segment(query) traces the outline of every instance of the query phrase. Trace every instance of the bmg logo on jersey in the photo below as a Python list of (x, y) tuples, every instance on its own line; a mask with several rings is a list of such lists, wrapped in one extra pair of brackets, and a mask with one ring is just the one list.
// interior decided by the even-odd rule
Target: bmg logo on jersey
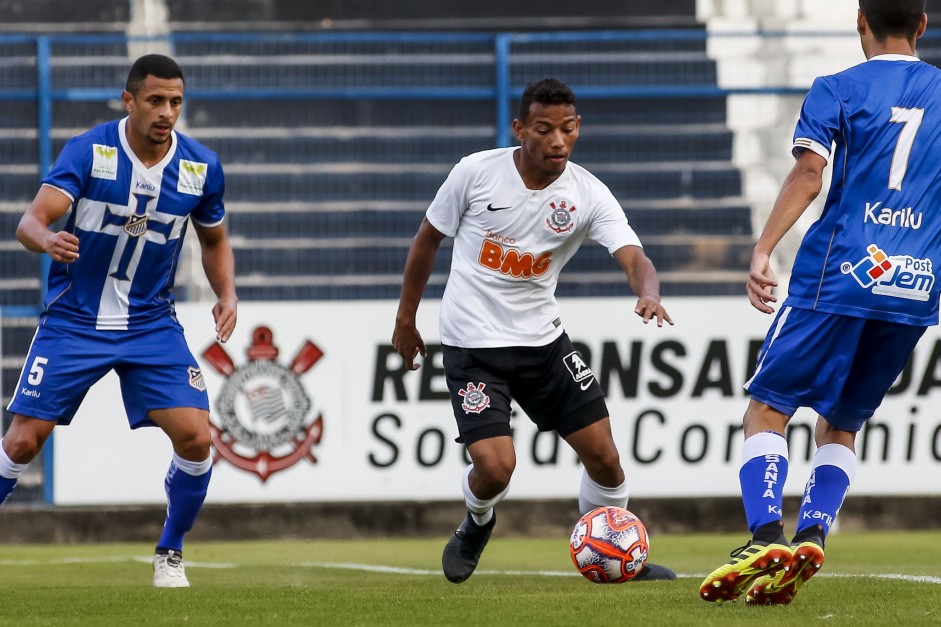
[(503, 246), (493, 241), (483, 240), (477, 263), (485, 267), (513, 277), (527, 279), (540, 276), (548, 270), (551, 262), (552, 253), (547, 251), (536, 256), (532, 253), (526, 252), (521, 253), (514, 248)]
[(867, 255), (855, 264), (844, 262), (841, 266), (841, 273), (850, 275), (865, 289), (871, 288), (873, 294), (919, 301), (927, 301), (930, 297), (935, 279), (932, 261), (928, 258), (920, 259), (905, 255), (889, 256), (874, 243), (867, 247)]

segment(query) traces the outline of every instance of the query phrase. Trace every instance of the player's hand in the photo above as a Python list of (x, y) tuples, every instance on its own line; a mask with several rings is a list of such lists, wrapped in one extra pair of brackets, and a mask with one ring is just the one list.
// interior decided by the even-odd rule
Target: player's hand
[(634, 312), (642, 318), (645, 324), (649, 323), (652, 319), (656, 318), (658, 328), (662, 327), (664, 322), (674, 325), (674, 323), (669, 315), (658, 299), (645, 296), (638, 299)]
[(58, 231), (51, 234), (43, 243), (43, 250), (55, 261), (63, 263), (71, 263), (79, 258), (79, 240), (74, 234), (63, 231)]
[(216, 340), (223, 343), (227, 342), (234, 330), (237, 320), (237, 299), (233, 297), (231, 298), (220, 298), (213, 307), (212, 312), (215, 322)]
[(419, 332), (414, 324), (401, 323), (397, 322), (392, 337), (392, 343), (393, 347), (402, 358), (408, 370), (413, 371), (419, 369), (420, 364), (415, 363), (416, 356), (421, 355), (424, 359), (427, 355), (427, 349)]
[(754, 308), (769, 315), (776, 310), (767, 303), (776, 303), (777, 299), (773, 294), (773, 288), (778, 286), (770, 266), (770, 254), (759, 251), (755, 251), (752, 258), (746, 289), (749, 300)]

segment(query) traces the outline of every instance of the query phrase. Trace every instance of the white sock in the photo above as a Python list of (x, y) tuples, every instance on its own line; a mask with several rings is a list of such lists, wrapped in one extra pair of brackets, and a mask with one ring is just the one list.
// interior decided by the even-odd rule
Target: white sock
[(473, 519), (476, 524), (481, 526), (489, 523), (493, 516), (493, 507), (503, 499), (507, 494), (509, 490), (509, 485), (500, 493), (493, 498), (484, 500), (479, 498), (474, 495), (469, 485), (469, 474), (474, 467), (472, 463), (465, 470), (462, 476), (462, 489), (464, 496), (466, 507), (471, 513)]
[(820, 466), (829, 465), (834, 466), (840, 469), (847, 475), (850, 485), (854, 481), (856, 472), (858, 467), (858, 461), (855, 452), (842, 445), (833, 443), (824, 445), (817, 449), (812, 465), (813, 470)]
[(172, 462), (178, 469), (191, 476), (197, 477), (209, 472), (212, 466), (212, 456), (201, 462), (195, 462), (183, 459), (174, 452), (172, 458)]
[(18, 479), (24, 470), (27, 468), (28, 464), (18, 464), (13, 462), (8, 456), (3, 448), (3, 442), (0, 438), (0, 476), (1, 476), (7, 479)]
[(626, 480), (621, 485), (614, 487), (608, 487), (602, 486), (591, 479), (583, 469), (579, 498), (579, 513), (584, 514), (598, 507), (607, 506), (626, 508), (630, 492)]
[(784, 459), (788, 459), (788, 448), (787, 441), (782, 435), (769, 431), (764, 431), (752, 435), (744, 440), (742, 447), (742, 456), (741, 461), (743, 465), (752, 459), (769, 455), (777, 455)]

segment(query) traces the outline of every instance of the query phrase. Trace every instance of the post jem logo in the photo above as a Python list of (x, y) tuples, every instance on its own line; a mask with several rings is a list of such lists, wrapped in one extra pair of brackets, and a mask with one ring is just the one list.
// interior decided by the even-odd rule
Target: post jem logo
[(215, 342), (203, 352), (202, 357), (218, 372), (227, 378), (217, 399), (210, 426), (215, 464), (222, 458), (241, 469), (255, 474), (264, 482), (274, 473), (288, 468), (305, 458), (314, 464), (318, 460), (311, 449), (322, 440), (322, 414), (313, 415), (310, 411), (312, 403), (299, 379), (322, 358), (323, 352), (309, 340), (303, 344), (287, 368), (276, 362), (279, 350), (273, 343), (273, 333), (267, 326), (257, 326), (252, 333), (252, 343), (247, 350), (248, 364), (237, 367), (219, 342)]
[(550, 266), (552, 253), (547, 251), (538, 255), (527, 252), (521, 252), (513, 248), (504, 246), (494, 241), (483, 240), (478, 261), (483, 267), (515, 277), (527, 279), (544, 274)]
[(928, 258), (921, 259), (905, 255), (889, 255), (876, 244), (870, 244), (866, 250), (867, 254), (856, 263), (843, 262), (840, 269), (842, 273), (853, 277), (862, 288), (871, 289), (872, 293), (878, 295), (926, 302), (931, 296), (935, 279), (932, 260)]

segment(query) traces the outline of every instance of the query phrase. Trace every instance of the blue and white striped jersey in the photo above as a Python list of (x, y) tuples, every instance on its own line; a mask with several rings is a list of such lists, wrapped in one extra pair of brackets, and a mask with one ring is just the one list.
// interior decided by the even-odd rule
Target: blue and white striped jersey
[(939, 295), (938, 265), (941, 260), (941, 152), (941, 70), (910, 56), (883, 54), (838, 74), (816, 78), (805, 100), (794, 136), (793, 154), (809, 149), (828, 159), (832, 155), (832, 182), (822, 215), (806, 233), (796, 258), (785, 305), (853, 316), (923, 326), (937, 323)]
[(174, 278), (188, 219), (205, 226), (221, 224), (225, 212), (223, 204), (224, 176), (217, 154), (192, 139), (173, 131), (171, 149), (162, 161), (147, 169), (126, 143), (126, 119), (103, 124), (69, 140), (43, 183), (60, 190), (74, 201), (64, 228), (79, 238), (79, 258), (69, 265), (53, 261), (49, 270), (46, 313), (62, 321), (104, 330), (123, 330), (139, 327), (174, 316)]

